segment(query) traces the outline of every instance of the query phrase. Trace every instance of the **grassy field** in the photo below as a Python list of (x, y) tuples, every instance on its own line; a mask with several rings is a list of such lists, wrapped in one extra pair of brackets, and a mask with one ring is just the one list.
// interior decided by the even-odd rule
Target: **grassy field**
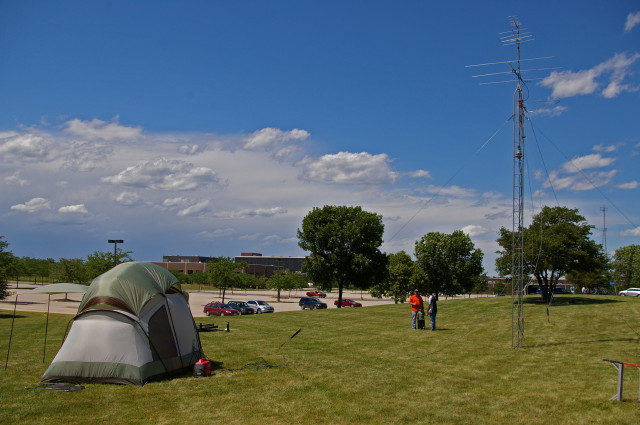
[[(616, 391), (617, 373), (603, 358), (639, 363), (640, 348), (640, 299), (598, 296), (560, 296), (553, 307), (537, 304), (537, 298), (529, 298), (525, 307), (525, 349), (511, 349), (511, 297), (441, 301), (438, 332), (410, 330), (408, 305), (389, 305), (356, 309), (284, 312), (268, 315), (197, 319), (198, 323), (230, 324), (231, 332), (201, 333), (202, 343), (208, 357), (216, 363), (213, 377), (205, 378), (184, 377), (143, 386), (87, 385), (83, 391), (69, 392), (24, 389), (35, 386), (59, 346), (71, 316), (50, 315), (48, 351), (43, 365), (44, 314), (17, 313), (7, 370), (0, 371), (0, 424), (270, 424), (597, 424), (636, 424), (640, 422), (640, 405), (637, 401), (639, 372), (627, 367), (623, 403), (608, 401)], [(12, 314), (0, 312), (0, 352), (4, 366)], [(297, 329), (303, 329), (294, 339), (288, 339)]]

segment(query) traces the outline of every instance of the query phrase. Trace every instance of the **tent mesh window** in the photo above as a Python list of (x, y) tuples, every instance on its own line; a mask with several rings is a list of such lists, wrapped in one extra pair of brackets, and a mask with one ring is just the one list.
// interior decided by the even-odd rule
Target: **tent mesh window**
[(153, 314), (149, 321), (149, 338), (152, 350), (154, 360), (158, 360), (158, 356), (161, 358), (173, 358), (178, 357), (178, 354), (175, 340), (167, 311), (165, 306), (163, 306)]

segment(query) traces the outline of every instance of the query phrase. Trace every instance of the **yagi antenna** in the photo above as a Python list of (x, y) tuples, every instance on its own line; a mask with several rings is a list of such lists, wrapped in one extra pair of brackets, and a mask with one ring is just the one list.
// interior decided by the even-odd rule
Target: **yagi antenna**
[(464, 66), (467, 68), (483, 67), (501, 65), (508, 65), (509, 71), (503, 71), (489, 72), (471, 76), (474, 78), (482, 78), (508, 74), (514, 76), (514, 79), (481, 82), (479, 85), (487, 85), (507, 83), (514, 83), (541, 80), (546, 77), (539, 77), (523, 78), (523, 72), (547, 71), (560, 69), (560, 67), (548, 67), (542, 68), (520, 69), (520, 63), (525, 62), (552, 59), (555, 57), (551, 56), (528, 58), (520, 58), (520, 44), (535, 40), (532, 34), (527, 30), (521, 28), (518, 20), (514, 17), (510, 17), (511, 23), (513, 28), (509, 31), (498, 33), (500, 41), (503, 46), (516, 46), (516, 51), (517, 55), (515, 59), (468, 65)]

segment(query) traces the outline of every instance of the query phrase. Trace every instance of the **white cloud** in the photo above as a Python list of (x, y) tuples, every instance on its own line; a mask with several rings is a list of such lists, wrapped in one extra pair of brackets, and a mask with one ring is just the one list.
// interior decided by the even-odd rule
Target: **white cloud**
[(61, 158), (63, 162), (62, 167), (74, 171), (87, 172), (99, 168), (104, 167), (107, 159), (113, 152), (113, 148), (102, 143), (79, 141), (72, 141), (67, 144)]
[(437, 195), (459, 197), (470, 197), (475, 196), (475, 191), (472, 189), (467, 189), (457, 186), (441, 186), (429, 185), (425, 188), (425, 192), (428, 193)]
[(626, 20), (624, 30), (626, 32), (630, 32), (633, 28), (639, 24), (640, 24), (640, 11), (633, 13), (629, 13)]
[(288, 212), (286, 208), (280, 207), (275, 207), (271, 208), (245, 209), (237, 211), (220, 212), (215, 214), (217, 217), (228, 218), (240, 218), (261, 217), (265, 218), (283, 214), (285, 214)]
[(303, 166), (302, 176), (302, 180), (327, 183), (332, 184), (349, 184), (372, 185), (386, 184), (395, 182), (397, 178), (397, 173), (393, 172), (389, 166), (390, 160), (386, 154), (373, 155), (365, 152), (358, 153), (340, 152), (340, 153), (327, 155), (317, 158), (306, 158), (298, 163)]
[(565, 177), (560, 177), (557, 171), (550, 172), (549, 180), (545, 181), (542, 187), (552, 187), (558, 190), (565, 189), (576, 191), (580, 191), (589, 190), (603, 186), (609, 183), (618, 172), (618, 170), (612, 170), (604, 172), (595, 172), (575, 174)]
[(191, 145), (186, 145), (186, 144), (178, 147), (178, 152), (182, 154), (189, 155), (194, 155), (201, 151), (199, 145), (195, 144)]
[(10, 176), (4, 177), (3, 180), (7, 185), (24, 186), (30, 185), (28, 184), (30, 183), (26, 180), (21, 178), (20, 173), (21, 175), (21, 171), (16, 172)]
[(533, 110), (529, 111), (531, 116), (545, 116), (556, 117), (561, 115), (569, 109), (565, 106), (557, 105), (551, 108), (540, 108)]
[(562, 98), (592, 94), (598, 90), (604, 84), (607, 86), (599, 92), (603, 97), (610, 98), (615, 97), (625, 91), (637, 91), (638, 87), (623, 83), (630, 72), (630, 68), (640, 57), (640, 53), (617, 53), (610, 59), (590, 69), (577, 71), (553, 71), (549, 76), (542, 80), (540, 84), (552, 90), (551, 98)]
[(286, 131), (274, 128), (264, 128), (253, 133), (243, 139), (245, 149), (251, 150), (260, 149), (270, 149), (277, 145), (293, 141), (298, 141), (307, 139), (311, 134), (305, 130), (297, 129)]
[(149, 161), (143, 160), (115, 175), (102, 178), (103, 182), (136, 187), (144, 187), (162, 190), (192, 190), (204, 186), (224, 186), (226, 183), (218, 177), (214, 171), (206, 167), (197, 167), (190, 163), (179, 160), (169, 160), (165, 158), (161, 158), (154, 161)]
[(178, 211), (177, 216), (192, 216), (201, 214), (205, 212), (209, 211), (208, 204), (209, 206), (209, 200), (205, 200), (200, 202), (196, 203)]
[(196, 234), (197, 237), (203, 239), (210, 239), (225, 238), (231, 236), (236, 232), (231, 228), (225, 228), (223, 229), (209, 230), (201, 231)]
[(612, 152), (617, 151), (622, 144), (609, 145), (605, 145), (600, 144), (596, 145), (592, 148), (592, 149), (597, 152), (611, 153)]
[(640, 185), (640, 183), (639, 182), (634, 180), (626, 183), (619, 184), (615, 187), (617, 187), (621, 189), (635, 189), (639, 187)]
[(122, 125), (115, 120), (111, 122), (102, 121), (98, 119), (94, 119), (90, 121), (85, 121), (77, 119), (73, 119), (66, 122), (66, 130), (69, 134), (90, 140), (128, 140), (141, 138), (142, 132), (142, 127), (130, 127)]
[(48, 154), (48, 143), (40, 136), (29, 134), (20, 134), (0, 139), (0, 158), (7, 159), (14, 158), (24, 160), (45, 160)]
[(461, 228), (462, 232), (471, 237), (481, 235), (487, 233), (487, 229), (484, 227), (480, 225), (468, 225)]
[(30, 213), (34, 213), (42, 211), (51, 209), (51, 205), (49, 201), (43, 198), (34, 198), (23, 204), (17, 204), (10, 207), (11, 210), (20, 211)]
[(429, 171), (423, 170), (417, 170), (406, 173), (405, 174), (413, 178), (426, 178), (431, 179), (432, 177)]
[(140, 195), (134, 192), (123, 192), (118, 194), (115, 199), (118, 204), (125, 206), (135, 206), (140, 205), (143, 203), (142, 199)]
[(84, 204), (80, 204), (76, 205), (72, 205), (60, 207), (57, 211), (64, 214), (88, 214), (88, 210), (86, 208)]
[(614, 158), (609, 158), (603, 157), (599, 154), (591, 154), (583, 156), (571, 158), (573, 159), (564, 163), (562, 166), (563, 171), (570, 173), (578, 172), (579, 171), (592, 168), (596, 168), (608, 166), (615, 162), (617, 160)]
[(638, 227), (621, 232), (621, 236), (640, 236), (640, 226), (638, 226)]

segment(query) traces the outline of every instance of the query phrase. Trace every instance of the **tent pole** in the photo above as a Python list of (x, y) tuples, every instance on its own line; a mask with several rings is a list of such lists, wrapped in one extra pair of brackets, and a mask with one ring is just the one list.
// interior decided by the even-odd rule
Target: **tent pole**
[(8, 342), (8, 346), (4, 369), (7, 370), (9, 356), (12, 339), (13, 332), (16, 313), (16, 309), (18, 300), (18, 295), (16, 292), (16, 297), (14, 305), (14, 309), (13, 314), (11, 327), (9, 340)]
[(48, 301), (46, 317), (45, 335), (43, 353), (43, 357), (42, 362), (44, 363), (45, 362), (46, 350), (47, 341), (48, 329), (48, 323), (50, 308), (50, 302), (51, 294), (48, 294)]

